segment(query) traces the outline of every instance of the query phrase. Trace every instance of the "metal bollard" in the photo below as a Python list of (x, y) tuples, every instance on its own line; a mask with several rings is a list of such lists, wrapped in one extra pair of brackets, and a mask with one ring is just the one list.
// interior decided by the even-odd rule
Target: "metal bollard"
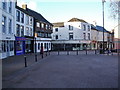
[(86, 50), (86, 56), (87, 54), (87, 48)]
[(67, 55), (69, 55), (69, 50), (67, 50)]
[(47, 55), (47, 50), (46, 52), (46, 57)]
[(95, 54), (97, 54), (96, 50), (95, 49)]
[(49, 54), (50, 56), (50, 52), (49, 50)]
[(58, 51), (58, 56), (59, 54), (59, 49)]
[(37, 54), (35, 54), (35, 62), (37, 62)]
[(78, 56), (78, 49), (76, 53)]
[(24, 56), (25, 63), (25, 67), (27, 67), (27, 65), (26, 56)]
[(41, 55), (43, 59), (43, 52)]

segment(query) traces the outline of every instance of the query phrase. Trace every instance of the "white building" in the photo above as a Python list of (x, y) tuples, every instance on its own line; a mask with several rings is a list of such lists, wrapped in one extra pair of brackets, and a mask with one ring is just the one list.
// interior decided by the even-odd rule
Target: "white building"
[(67, 22), (65, 22), (53, 23), (54, 26), (53, 27), (52, 40), (53, 50), (57, 50), (59, 48), (61, 50), (81, 50), (86, 49), (86, 46), (88, 50), (89, 49), (91, 48), (90, 41), (91, 43), (91, 24), (90, 24), (85, 21), (81, 19), (75, 18), (73, 18)]
[(1, 1), (0, 2), (0, 24), (1, 22), (0, 27), (0, 59), (1, 59), (5, 58), (9, 56), (13, 56), (14, 54), (14, 43), (15, 39), (14, 35), (15, 31), (15, 6), (16, 2), (13, 0), (9, 0), (5, 1), (7, 0), (3, 0)]
[(23, 5), (21, 9), (19, 6), (16, 6), (16, 11), (15, 14), (16, 12), (15, 16), (16, 15), (15, 21), (16, 19), (16, 23), (15, 26), (16, 24), (15, 35), (16, 37), (15, 48), (16, 46), (15, 50), (15, 54), (18, 55), (24, 54), (26, 53), (30, 53), (34, 52), (34, 43), (33, 45), (34, 41), (34, 28), (33, 30), (34, 26), (34, 19), (31, 15), (31, 13), (27, 11), (27, 5)]
[[(101, 26), (97, 26), (91, 25), (91, 36), (92, 34), (91, 41), (92, 49), (98, 49), (103, 48), (103, 27)], [(104, 30), (104, 45), (105, 49), (108, 48), (108, 49), (112, 49), (113, 47), (113, 39), (114, 35), (110, 32), (105, 29)]]

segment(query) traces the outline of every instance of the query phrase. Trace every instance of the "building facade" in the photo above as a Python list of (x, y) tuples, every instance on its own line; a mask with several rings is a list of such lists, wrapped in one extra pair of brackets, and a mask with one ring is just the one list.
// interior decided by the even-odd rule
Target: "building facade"
[(53, 26), (52, 41), (52, 49), (55, 50), (77, 50), (90, 49), (91, 47), (91, 24), (90, 24), (85, 21), (81, 19), (75, 18), (70, 19), (68, 22), (65, 22), (53, 23), (54, 27)]
[(14, 37), (15, 31), (15, 25), (14, 27), (15, 23), (15, 8), (16, 2), (14, 0), (10, 1), (12, 0), (8, 0), (6, 1), (4, 0), (0, 2), (0, 19), (1, 17), (0, 21), (1, 25), (0, 23), (0, 59), (6, 58), (10, 56), (13, 56), (14, 54), (14, 47), (15, 35)]
[[(37, 52), (39, 52), (51, 50), (51, 36), (53, 25), (48, 21), (39, 13), (28, 8), (27, 7), (26, 3), (25, 5), (22, 5), (22, 10), (23, 8), (26, 15), (27, 13), (27, 17), (25, 14), (26, 18), (26, 23), (28, 24), (27, 21), (29, 21), (29, 24), (32, 23), (31, 25), (28, 26), (28, 25), (26, 27), (29, 27), (29, 29), (25, 28), (25, 33), (24, 31), (25, 35), (25, 38), (22, 38), (23, 40), (27, 38), (28, 40), (28, 36), (30, 38), (31, 36), (29, 35), (33, 35), (32, 36), (33, 43), (32, 41), (30, 42), (25, 43), (27, 42), (24, 43), (28, 45), (31, 45), (32, 43), (32, 49), (33, 49), (32, 51), (36, 53)], [(31, 31), (30, 29), (31, 27)], [(27, 50), (29, 50), (28, 48)]]
[(30, 12), (27, 12), (27, 6), (25, 5), (23, 5), (21, 9), (19, 6), (16, 6), (16, 16), (15, 20), (16, 20), (15, 37), (16, 41), (15, 44), (15, 54), (18, 55), (24, 54), (26, 53), (30, 53), (34, 52), (34, 45), (33, 47), (34, 43), (33, 45), (34, 41), (34, 31), (33, 27), (34, 23), (33, 19), (34, 21), (33, 17), (28, 13)]

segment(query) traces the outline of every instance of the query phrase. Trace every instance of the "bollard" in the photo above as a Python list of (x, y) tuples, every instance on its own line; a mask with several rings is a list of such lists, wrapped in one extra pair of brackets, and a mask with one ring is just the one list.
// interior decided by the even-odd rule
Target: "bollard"
[(86, 56), (87, 54), (87, 48), (86, 50)]
[(25, 63), (25, 67), (27, 67), (27, 65), (26, 56), (24, 56)]
[(49, 50), (49, 54), (50, 56), (50, 52)]
[(37, 54), (35, 54), (35, 62), (37, 62)]
[(76, 53), (78, 56), (78, 49)]
[(67, 50), (67, 55), (69, 55), (69, 50)]
[(109, 51), (108, 49), (107, 55), (109, 55)]
[(59, 49), (58, 51), (58, 56), (59, 54)]
[(43, 59), (43, 52), (41, 55)]
[(111, 52), (112, 54), (113, 56), (113, 51)]
[(46, 57), (47, 55), (47, 50), (46, 52)]
[(97, 54), (96, 50), (95, 49), (95, 54)]

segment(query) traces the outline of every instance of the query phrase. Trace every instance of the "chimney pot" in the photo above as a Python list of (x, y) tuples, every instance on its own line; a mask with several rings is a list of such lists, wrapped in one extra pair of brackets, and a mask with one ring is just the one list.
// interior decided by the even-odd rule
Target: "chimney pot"
[(26, 10), (27, 8), (27, 4), (23, 4), (22, 7), (22, 8)]

